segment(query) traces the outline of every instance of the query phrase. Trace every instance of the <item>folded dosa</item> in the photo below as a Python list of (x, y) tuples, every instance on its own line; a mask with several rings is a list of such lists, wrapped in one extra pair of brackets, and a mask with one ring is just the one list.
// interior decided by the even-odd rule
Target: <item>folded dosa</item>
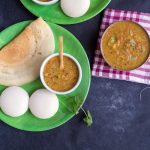
[(47, 24), (42, 18), (38, 18), (38, 19), (34, 21), (24, 29), (25, 30), (7, 45), (1, 49), (0, 54), (0, 84), (7, 86), (16, 85), (21, 85), (30, 82), (34, 80), (39, 76), (40, 68), (42, 61), (48, 56), (54, 52), (55, 47), (55, 43), (53, 34), (51, 29)]

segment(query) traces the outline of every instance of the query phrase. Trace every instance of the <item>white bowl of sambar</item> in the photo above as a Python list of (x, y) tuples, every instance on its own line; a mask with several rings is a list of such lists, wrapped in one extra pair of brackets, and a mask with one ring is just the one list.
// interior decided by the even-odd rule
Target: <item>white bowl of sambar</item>
[(69, 54), (63, 53), (63, 57), (64, 67), (63, 69), (60, 69), (60, 60), (59, 55), (58, 53), (50, 55), (48, 58), (47, 57), (44, 61), (41, 67), (40, 72), (40, 77), (43, 84), (46, 89), (53, 93), (61, 95), (68, 94), (74, 91), (79, 85), (81, 81), (82, 77), (82, 71), (81, 67), (79, 63), (73, 56)]
[(46, 6), (54, 4), (60, 0), (32, 0), (33, 2), (39, 5), (43, 5)]
[(112, 67), (116, 69), (124, 71), (128, 71), (136, 69), (143, 65), (148, 59), (150, 54), (150, 39), (148, 34), (144, 28), (140, 25), (137, 23), (130, 21), (120, 21), (114, 23), (107, 28), (104, 33), (101, 39), (101, 43), (100, 44), (101, 50), (103, 57), (107, 63), (108, 64)]

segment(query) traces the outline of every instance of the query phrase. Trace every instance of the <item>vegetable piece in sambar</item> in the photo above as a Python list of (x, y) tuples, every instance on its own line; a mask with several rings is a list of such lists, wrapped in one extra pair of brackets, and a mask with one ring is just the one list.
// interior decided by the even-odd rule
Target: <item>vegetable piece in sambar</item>
[(55, 56), (54, 58), (50, 59), (46, 65), (45, 64), (44, 73), (44, 79), (47, 85), (52, 89), (59, 92), (64, 92), (69, 90), (73, 88), (76, 84), (79, 78), (79, 72), (78, 68), (76, 64), (73, 60), (66, 56), (63, 56), (64, 66), (64, 68), (62, 69), (60, 69), (60, 61), (59, 56)]
[(122, 70), (131, 70), (135, 69), (139, 67), (148, 59), (150, 52), (150, 40), (148, 35), (144, 29), (139, 25), (136, 23), (129, 21), (120, 21), (122, 22), (117, 22), (111, 25), (105, 32), (102, 38), (101, 45), (102, 53), (104, 58), (108, 64), (117, 69)]

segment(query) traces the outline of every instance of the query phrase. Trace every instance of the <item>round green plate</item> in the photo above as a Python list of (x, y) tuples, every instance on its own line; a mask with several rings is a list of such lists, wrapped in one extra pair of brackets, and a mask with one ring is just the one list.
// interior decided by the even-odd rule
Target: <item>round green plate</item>
[[(76, 114), (73, 110), (77, 111), (81, 106), (84, 102), (87, 96), (89, 89), (91, 78), (90, 67), (88, 59), (86, 54), (83, 48), (80, 43), (71, 33), (59, 26), (51, 23), (48, 23), (49, 25), (52, 29), (54, 34), (56, 47), (55, 53), (56, 52), (58, 51), (58, 37), (63, 34), (64, 40), (64, 52), (68, 53), (74, 56), (79, 62), (81, 66), (83, 73), (83, 77), (81, 82), (77, 90), (72, 93), (68, 95), (58, 96), (60, 104), (59, 110), (58, 111), (55, 116), (49, 119), (43, 120), (37, 118), (32, 115), (30, 111), (29, 111), (25, 114), (22, 116), (17, 118), (13, 118), (6, 115), (1, 111), (0, 112), (0, 119), (4, 122), (15, 128), (28, 131), (42, 131), (54, 128), (59, 126), (66, 122), (70, 119)], [(2, 47), (6, 44), (8, 43), (24, 29), (31, 21), (25, 21), (11, 26), (0, 33), (0, 47)], [(21, 86), (30, 94), (31, 94), (36, 90), (43, 87), (39, 78), (36, 80), (31, 83)], [(78, 101), (78, 103), (77, 107), (74, 107), (74, 100), (70, 98), (77, 95), (81, 96), (80, 97), (80, 101)], [(0, 85), (0, 92), (2, 92), (6, 87)]]
[(53, 5), (47, 6), (43, 6), (35, 4), (32, 0), (21, 0), (22, 4), (32, 13), (37, 16), (40, 16), (45, 20), (58, 24), (74, 24), (82, 22), (87, 20), (95, 16), (99, 13), (109, 4), (111, 0), (91, 0), (91, 3), (90, 8), (87, 13), (83, 16), (78, 18), (72, 18), (65, 15), (61, 9), (60, 4), (59, 2)]

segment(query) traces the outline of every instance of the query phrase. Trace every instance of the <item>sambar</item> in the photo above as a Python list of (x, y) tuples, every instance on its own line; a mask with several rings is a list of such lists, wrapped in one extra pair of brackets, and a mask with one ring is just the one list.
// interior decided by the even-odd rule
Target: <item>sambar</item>
[(114, 68), (121, 70), (131, 70), (135, 69), (139, 67), (148, 59), (150, 52), (150, 40), (148, 35), (144, 28), (142, 27), (138, 24), (134, 22), (130, 21), (121, 21), (113, 24), (109, 27), (107, 28), (102, 37), (101, 42), (101, 48), (103, 56), (107, 63), (113, 67)]
[(51, 58), (47, 63), (44, 68), (44, 73), (43, 71), (44, 77), (44, 79), (48, 87), (52, 89), (53, 90), (60, 92), (63, 92), (71, 90), (77, 83), (79, 79), (79, 70), (77, 64), (70, 58), (66, 56), (63, 56), (64, 66), (64, 68), (62, 69), (60, 69), (60, 60), (59, 56), (54, 56), (56, 57)]

